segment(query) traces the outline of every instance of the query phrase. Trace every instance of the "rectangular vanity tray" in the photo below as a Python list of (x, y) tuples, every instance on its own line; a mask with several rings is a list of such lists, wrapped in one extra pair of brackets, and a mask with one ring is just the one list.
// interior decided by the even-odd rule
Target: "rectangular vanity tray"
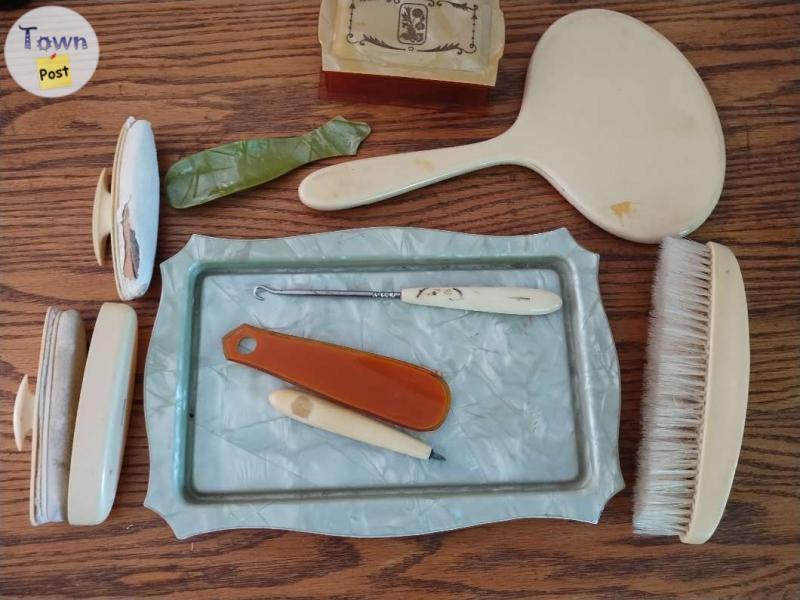
[[(152, 465), (146, 505), (164, 516), (179, 537), (232, 527), (268, 527), (344, 535), (381, 536), (418, 534), (513, 518), (549, 516), (596, 522), (607, 499), (622, 487), (617, 454), (619, 379), (616, 353), (597, 288), (597, 256), (580, 248), (564, 229), (534, 236), (493, 237), (414, 229), (374, 228), (270, 240), (224, 240), (194, 236), (184, 250), (162, 265), (163, 293), (146, 363), (144, 396)], [(434, 431), (415, 434), (448, 458), (444, 463), (416, 460), (310, 428), (279, 415), (266, 401), (270, 392), (289, 385), (270, 375), (224, 359), (220, 338), (242, 323), (392, 356), (439, 371), (452, 389), (452, 408), (443, 426)], [(563, 310), (543, 317), (510, 316), (413, 306), (390, 300), (268, 296), (261, 302), (251, 292), (259, 284), (288, 288), (395, 290), (436, 285), (541, 287), (561, 294)]]

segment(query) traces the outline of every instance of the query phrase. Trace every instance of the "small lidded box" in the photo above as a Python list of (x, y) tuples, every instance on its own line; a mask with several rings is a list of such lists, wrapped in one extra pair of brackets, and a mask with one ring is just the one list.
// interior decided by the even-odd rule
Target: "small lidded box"
[(322, 0), (319, 23), (319, 37), (322, 48), (322, 79), (324, 91), (330, 95), (344, 95), (372, 100), (408, 99), (413, 100), (441, 100), (473, 103), (485, 100), (496, 81), (498, 63), (503, 53), (505, 38), (504, 19), (497, 0)]

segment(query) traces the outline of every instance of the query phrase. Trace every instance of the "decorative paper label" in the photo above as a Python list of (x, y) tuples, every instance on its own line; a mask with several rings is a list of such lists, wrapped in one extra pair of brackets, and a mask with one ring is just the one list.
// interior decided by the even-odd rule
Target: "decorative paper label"
[(413, 45), (417, 45), (424, 44), (427, 36), (428, 16), (428, 11), (425, 5), (417, 3), (406, 3), (401, 5), (399, 12), (397, 42)]
[(495, 82), (498, 61), (502, 55), (504, 43), (504, 19), (497, 0), (321, 0), (319, 31), (324, 71), (371, 74), (466, 83), (492, 86)]
[(490, 16), (490, 7), (479, 1), (456, 2), (445, 0), (426, 0), (422, 2), (402, 2), (394, 0), (347, 0), (347, 16), (346, 41), (350, 44), (363, 47), (370, 46), (401, 53), (451, 53), (455, 55), (474, 54), (478, 51), (477, 31)]

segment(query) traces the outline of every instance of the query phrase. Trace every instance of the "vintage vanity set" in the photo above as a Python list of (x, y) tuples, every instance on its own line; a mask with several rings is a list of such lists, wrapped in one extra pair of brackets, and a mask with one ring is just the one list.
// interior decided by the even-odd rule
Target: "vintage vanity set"
[[(388, 536), (421, 534), (516, 518), (556, 517), (596, 523), (606, 502), (623, 487), (618, 455), (620, 380), (617, 355), (598, 287), (598, 256), (581, 248), (565, 229), (523, 236), (489, 236), (387, 226), (263, 240), (230, 240), (194, 235), (181, 251), (161, 264), (162, 293), (144, 367), (144, 405), (151, 460), (146, 506), (163, 516), (178, 538), (229, 528), (275, 528), (349, 536)], [(682, 239), (702, 224), (717, 204), (726, 171), (723, 134), (714, 104), (698, 74), (677, 48), (658, 32), (632, 17), (605, 10), (578, 10), (559, 19), (543, 33), (531, 58), (520, 113), (511, 128), (492, 139), (464, 146), (337, 162), (308, 174), (298, 188), (299, 200), (313, 210), (342, 210), (382, 200), (492, 164), (524, 165), (545, 177), (574, 207), (599, 227), (623, 239), (662, 245), (653, 288), (634, 520), (637, 533), (679, 536), (684, 543), (703, 543), (719, 524), (733, 480), (744, 428), (749, 376), (748, 314), (742, 278), (736, 259), (725, 246)], [(137, 316), (127, 303), (105, 303), (99, 313), (88, 348), (84, 323), (77, 311), (48, 308), (34, 392), (25, 376), (17, 394), (13, 420), (17, 447), (32, 433), (31, 522), (103, 523), (112, 508), (122, 461), (136, 365)], [(319, 31), (325, 95), (375, 100), (489, 102), (504, 44), (504, 21), (497, 0), (461, 2), (381, 2), (322, 0)], [(152, 125), (132, 117), (122, 126), (111, 170), (102, 170), (95, 194), (92, 224), (95, 256), (102, 266), (109, 250), (121, 301), (142, 297), (149, 287), (155, 261), (161, 191), (173, 208), (186, 209), (262, 184), (313, 160), (355, 155), (370, 126), (338, 116), (297, 137), (242, 140), (199, 151), (191, 147), (160, 181)]]

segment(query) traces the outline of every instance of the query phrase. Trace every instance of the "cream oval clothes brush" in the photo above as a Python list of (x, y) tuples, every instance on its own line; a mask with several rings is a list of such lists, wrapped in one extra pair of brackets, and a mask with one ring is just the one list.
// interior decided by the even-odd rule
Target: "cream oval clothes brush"
[(743, 436), (749, 384), (749, 347), (748, 316), (744, 284), (738, 264), (732, 252), (723, 245), (667, 238), (663, 243), (653, 288), (653, 308), (647, 355), (646, 389), (643, 401), (643, 435), (638, 458), (638, 477), (634, 494), (634, 528), (637, 533), (656, 535), (678, 535), (683, 542), (697, 544), (707, 541), (720, 522), (732, 484)]
[(150, 284), (156, 253), (158, 231), (160, 188), (156, 146), (151, 125), (148, 121), (129, 117), (122, 126), (117, 142), (113, 166), (110, 173), (106, 168), (102, 170), (96, 187), (92, 221), (92, 232), (94, 252), (98, 264), (102, 266), (105, 260), (106, 247), (110, 238), (114, 273), (119, 297), (123, 300), (130, 300), (143, 296)]
[(630, 16), (607, 10), (592, 9), (573, 12), (557, 20), (541, 35), (530, 62), (519, 116), (511, 128), (497, 137), (474, 144), (349, 161), (314, 171), (301, 182), (298, 192), (301, 202), (317, 210), (337, 210), (372, 203), (468, 172), (495, 165), (512, 164), (527, 167), (541, 174), (581, 213), (604, 230), (631, 241), (655, 243), (667, 236), (684, 236), (700, 226), (714, 208), (721, 193), (725, 171), (725, 145), (716, 108), (699, 75), (678, 48), (657, 31)]
[(253, 290), (254, 297), (264, 301), (264, 292), (278, 295), (363, 298), (382, 299), (398, 299), (405, 303), (425, 306), (502, 314), (534, 316), (548, 314), (559, 310), (563, 304), (560, 296), (547, 290), (532, 288), (502, 287), (440, 287), (406, 288), (399, 291), (278, 289), (259, 284)]
[(443, 456), (435, 452), (431, 446), (409, 435), (367, 417), (362, 414), (305, 392), (287, 389), (273, 391), (269, 397), (269, 402), (276, 410), (290, 418), (310, 426), (365, 443), (420, 459), (445, 460)]

